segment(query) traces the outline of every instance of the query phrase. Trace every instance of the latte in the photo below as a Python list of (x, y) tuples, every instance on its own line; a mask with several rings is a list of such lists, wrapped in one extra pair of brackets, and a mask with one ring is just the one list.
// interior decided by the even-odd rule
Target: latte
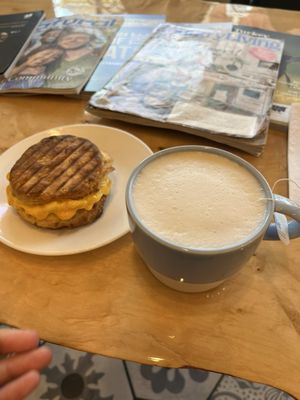
[(237, 163), (223, 156), (203, 151), (184, 151), (180, 152), (168, 153), (156, 158), (142, 169), (136, 179), (133, 190), (133, 201), (138, 217), (145, 226), (157, 236), (166, 241), (186, 248), (204, 250), (222, 248), (236, 244), (241, 243), (263, 224), (266, 214), (266, 203), (264, 191), (256, 178), (248, 170)]

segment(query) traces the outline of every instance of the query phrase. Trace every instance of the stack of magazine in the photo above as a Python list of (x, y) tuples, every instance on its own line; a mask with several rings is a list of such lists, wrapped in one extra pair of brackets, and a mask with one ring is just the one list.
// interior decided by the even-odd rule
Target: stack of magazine
[(122, 120), (134, 123), (177, 130), (193, 134), (235, 147), (255, 155), (260, 155), (266, 143), (273, 94), (277, 79), (278, 71), (284, 45), (283, 41), (262, 37), (256, 37), (238, 32), (204, 29), (167, 24), (160, 24), (135, 54), (127, 62), (104, 88), (93, 95), (87, 108), (88, 112), (97, 116)]
[[(76, 16), (77, 15), (45, 20), (40, 22), (26, 47), (22, 49), (22, 53), (19, 59), (5, 79), (0, 82), (0, 93), (23, 93), (76, 94), (80, 92), (91, 76), (99, 62), (110, 45), (123, 22), (123, 18), (119, 16), (100, 15)], [(5, 55), (1, 53), (1, 58)]]

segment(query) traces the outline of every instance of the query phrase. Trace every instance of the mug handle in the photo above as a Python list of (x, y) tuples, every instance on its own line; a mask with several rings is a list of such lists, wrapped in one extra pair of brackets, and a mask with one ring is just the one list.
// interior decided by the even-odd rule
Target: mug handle
[[(284, 214), (293, 218), (288, 224), (288, 231), (290, 239), (300, 237), (300, 205), (287, 198), (280, 195), (274, 194), (275, 209), (274, 211), (279, 213)], [(269, 225), (264, 237), (264, 240), (279, 240), (279, 238), (276, 227), (275, 222)]]

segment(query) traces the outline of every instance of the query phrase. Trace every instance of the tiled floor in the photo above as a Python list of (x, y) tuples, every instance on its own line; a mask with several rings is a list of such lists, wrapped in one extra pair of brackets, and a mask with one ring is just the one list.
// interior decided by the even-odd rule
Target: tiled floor
[(148, 366), (100, 356), (82, 352), (51, 344), (45, 344), (53, 351), (53, 359), (51, 365), (43, 371), (40, 385), (28, 398), (28, 400), (108, 400), (293, 400), (287, 394), (271, 387), (211, 372), (193, 369), (172, 369)]
[(211, 395), (209, 400), (263, 400), (291, 400), (294, 399), (287, 394), (272, 387), (235, 378), (228, 376), (223, 376), (222, 379)]
[(219, 374), (193, 369), (169, 369), (142, 365), (130, 362), (126, 362), (126, 366), (128, 371), (128, 375), (132, 385), (133, 393), (135, 399), (168, 400), (191, 400), (195, 399), (200, 400), (205, 400), (212, 393), (222, 376)]

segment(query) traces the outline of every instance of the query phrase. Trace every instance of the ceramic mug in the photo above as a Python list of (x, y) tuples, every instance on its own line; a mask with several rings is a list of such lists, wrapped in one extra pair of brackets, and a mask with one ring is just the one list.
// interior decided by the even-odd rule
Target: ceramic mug
[[(289, 216), (293, 218), (288, 225), (289, 234), (290, 238), (300, 237), (300, 206), (285, 197), (273, 194), (267, 182), (260, 172), (243, 159), (229, 152), (212, 147), (198, 146), (179, 146), (160, 151), (150, 156), (137, 166), (129, 178), (126, 191), (126, 204), (132, 238), (138, 252), (150, 270), (161, 282), (174, 289), (186, 292), (200, 292), (214, 288), (239, 271), (254, 253), (257, 247), (262, 239), (273, 240), (278, 240), (277, 229), (271, 221), (275, 211)], [(146, 166), (159, 158), (174, 152), (190, 152), (188, 151), (206, 152), (221, 156), (233, 161), (248, 171), (258, 182), (267, 201), (264, 217), (258, 228), (242, 242), (215, 249), (191, 249), (173, 243), (161, 237), (149, 229), (139, 216), (134, 203), (134, 186), (137, 178)]]

